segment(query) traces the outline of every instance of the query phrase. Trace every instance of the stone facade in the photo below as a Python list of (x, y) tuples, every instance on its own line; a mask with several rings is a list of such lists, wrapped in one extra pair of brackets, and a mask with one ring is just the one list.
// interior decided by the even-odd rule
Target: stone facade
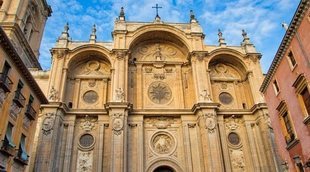
[[(261, 90), (264, 94), (267, 102), (272, 125), (274, 129), (275, 139), (280, 157), (282, 162), (283, 171), (310, 171), (310, 138), (309, 134), (310, 130), (310, 100), (307, 104), (306, 97), (310, 98), (310, 87), (309, 83), (310, 79), (310, 37), (309, 33), (310, 27), (310, 2), (307, 0), (301, 0), (290, 25), (285, 27), (287, 30), (277, 53), (262, 85)], [(275, 83), (278, 86), (278, 90), (275, 89)]]
[(94, 27), (89, 42), (74, 42), (69, 37), (69, 26), (66, 25), (54, 48), (52, 48), (52, 66), (49, 72), (31, 71), (45, 91), (50, 103), (42, 106), (42, 112), (34, 171), (108, 171), (119, 172), (124, 171), (151, 172), (164, 169), (181, 172), (202, 171), (278, 171), (273, 147), (272, 130), (269, 125), (269, 118), (266, 105), (258, 87), (263, 79), (259, 60), (261, 56), (255, 49), (244, 31), (242, 35), (244, 39), (241, 46), (227, 46), (221, 33), (219, 33), (219, 46), (205, 45), (202, 29), (192, 14), (190, 22), (178, 24), (162, 22), (158, 16), (151, 22), (126, 22), (123, 10), (115, 23), (113, 34), (113, 42), (97, 42)]

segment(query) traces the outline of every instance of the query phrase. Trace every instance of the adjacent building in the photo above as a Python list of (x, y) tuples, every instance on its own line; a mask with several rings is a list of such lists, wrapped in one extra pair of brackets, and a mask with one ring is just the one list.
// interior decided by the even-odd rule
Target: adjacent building
[(284, 26), (287, 30), (262, 85), (260, 89), (264, 94), (268, 107), (269, 114), (272, 124), (274, 130), (278, 153), (282, 161), (282, 165), (286, 167), (287, 170), (300, 172), (305, 171), (310, 171), (310, 83), (310, 18), (310, 12), (309, 8), (310, 4), (310, 0), (301, 0), (299, 5), (289, 26)]
[(1, 0), (0, 3), (0, 142), (0, 171), (17, 172), (27, 170), (31, 158), (30, 154), (33, 147), (34, 134), (36, 129), (37, 121), (40, 108), (40, 104), (47, 104), (48, 102), (45, 96), (27, 68), (34, 68), (41, 69), (38, 61), (39, 47), (46, 19), (50, 16), (51, 10), (44, 0), (27, 0), (23, 1), (15, 0)]
[(132, 171), (138, 172), (175, 171), (179, 172), (248, 171), (280, 171), (277, 164), (267, 108), (259, 88), (264, 78), (260, 66), (261, 54), (257, 52), (245, 31), (241, 32), (243, 39), (241, 46), (230, 46), (226, 44), (222, 34), (219, 30), (219, 45), (204, 45), (204, 32), (192, 12), (189, 18), (189, 23), (174, 23), (162, 22), (158, 14), (153, 22), (127, 22), (122, 8), (112, 33), (114, 42), (101, 42), (96, 39), (96, 26), (93, 27), (88, 41), (73, 41), (69, 36), (69, 28), (67, 24), (52, 50), (52, 65), (50, 71), (31, 71), (49, 99), (49, 105), (42, 105), (42, 114), (40, 123), (34, 167), (34, 171), (60, 171), (64, 172), (79, 171), (109, 171), (113, 172)]

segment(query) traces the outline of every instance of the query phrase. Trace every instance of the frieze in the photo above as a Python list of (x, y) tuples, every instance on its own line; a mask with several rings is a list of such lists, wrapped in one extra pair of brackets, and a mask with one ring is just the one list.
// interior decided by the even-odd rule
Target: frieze
[(145, 122), (150, 124), (158, 129), (167, 129), (169, 127), (175, 122), (173, 117), (164, 117), (160, 116), (162, 117), (157, 117), (147, 118), (146, 117)]
[(43, 133), (44, 135), (48, 135), (50, 134), (52, 129), (53, 129), (55, 118), (55, 113), (47, 113), (46, 112), (45, 117), (42, 123), (42, 127)]

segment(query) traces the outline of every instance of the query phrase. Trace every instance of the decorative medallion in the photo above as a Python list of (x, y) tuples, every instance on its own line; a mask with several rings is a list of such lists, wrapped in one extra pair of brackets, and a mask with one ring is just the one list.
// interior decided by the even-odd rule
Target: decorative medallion
[(124, 124), (123, 121), (123, 114), (121, 113), (117, 113), (113, 114), (113, 120), (112, 125), (113, 125), (112, 127), (114, 134), (119, 135), (120, 135), (123, 129)]
[(52, 130), (54, 125), (55, 115), (54, 113), (46, 113), (46, 115), (44, 116), (46, 116), (43, 121), (42, 126), (43, 134), (45, 135), (49, 135), (51, 131)]
[(100, 63), (97, 61), (91, 60), (93, 61), (88, 61), (87, 65), (87, 69), (91, 71), (98, 71), (100, 68)]
[(151, 147), (153, 150), (155, 152), (159, 154), (168, 154), (172, 152), (174, 150), (175, 146), (176, 145), (175, 140), (172, 135), (166, 132), (159, 132), (155, 134), (154, 134), (152, 138), (151, 139)]
[(240, 138), (238, 134), (234, 132), (232, 132), (228, 134), (228, 141), (233, 145), (238, 145), (240, 142)]
[(92, 147), (95, 141), (94, 137), (90, 134), (86, 133), (88, 134), (84, 134), (80, 137), (79, 141), (79, 145), (83, 148), (88, 148)]
[(92, 104), (95, 103), (98, 99), (98, 95), (95, 91), (91, 90), (89, 92), (88, 90), (85, 94), (84, 92), (83, 99), (86, 103)]
[(148, 90), (148, 96), (152, 102), (156, 103), (157, 104), (163, 104), (167, 103), (171, 100), (172, 96), (172, 93), (170, 88), (166, 83), (158, 81), (151, 83)]
[(209, 133), (213, 133), (215, 130), (217, 122), (216, 119), (216, 115), (213, 113), (209, 113), (205, 114), (205, 123), (206, 127), (209, 131)]
[(222, 92), (219, 96), (219, 98), (220, 102), (227, 105), (228, 104), (232, 103), (233, 99), (233, 98), (230, 94), (226, 92)]

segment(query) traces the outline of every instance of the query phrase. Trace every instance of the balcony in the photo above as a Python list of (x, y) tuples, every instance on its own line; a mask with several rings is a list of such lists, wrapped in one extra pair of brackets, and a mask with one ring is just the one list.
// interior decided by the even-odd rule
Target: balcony
[(15, 153), (15, 147), (16, 147), (10, 140), (6, 135), (3, 141), (2, 139), (2, 144), (0, 150), (2, 152), (10, 156), (13, 156)]
[(18, 152), (15, 158), (13, 159), (16, 161), (17, 161), (23, 165), (28, 165), (29, 157), (29, 156), (26, 151), (24, 151), (21, 147), (20, 145), (20, 149), (19, 147)]
[(15, 91), (15, 96), (13, 100), (19, 107), (24, 107), (25, 102), (25, 98), (20, 91)]
[(0, 88), (1, 88), (6, 92), (10, 92), (12, 88), (13, 82), (11, 80), (6, 74), (0, 73)]
[(285, 136), (285, 140), (288, 146), (292, 141), (296, 140), (295, 139), (295, 134), (294, 133), (290, 133), (290, 134)]
[(36, 119), (36, 112), (32, 106), (30, 105), (32, 104), (28, 104), (27, 107), (25, 114), (29, 119), (34, 120)]

